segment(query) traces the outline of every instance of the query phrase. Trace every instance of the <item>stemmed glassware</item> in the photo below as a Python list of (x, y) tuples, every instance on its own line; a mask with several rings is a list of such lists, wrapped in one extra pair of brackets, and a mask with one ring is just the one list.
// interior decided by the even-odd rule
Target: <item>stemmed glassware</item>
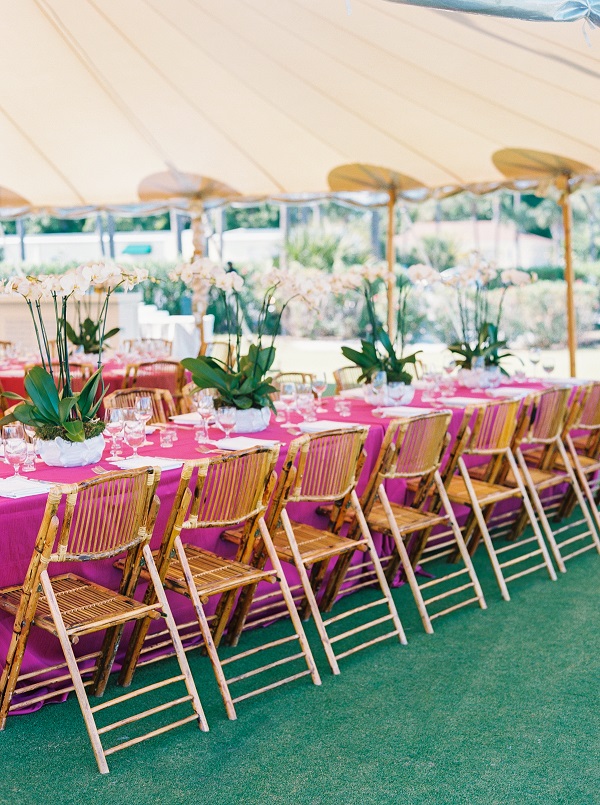
[(314, 397), (312, 392), (312, 388), (310, 384), (298, 384), (297, 388), (296, 403), (296, 407), (299, 413), (301, 414), (303, 421), (309, 421), (317, 419), (314, 413)]
[(195, 436), (197, 444), (211, 444), (208, 431), (208, 421), (215, 413), (214, 399), (208, 390), (204, 389), (195, 393), (192, 398), (194, 406), (201, 419), (202, 425), (202, 431), (197, 430)]
[(125, 422), (123, 410), (118, 408), (108, 408), (105, 412), (105, 429), (111, 440), (111, 453), (109, 457), (110, 460), (116, 460), (119, 456), (120, 452), (119, 443), (124, 437), (124, 428)]
[(535, 377), (537, 373), (536, 368), (540, 361), (541, 357), (541, 353), (539, 348), (532, 348), (529, 353), (529, 360), (532, 365), (533, 369), (533, 374)]
[(327, 388), (327, 381), (325, 372), (315, 373), (312, 383), (312, 389), (317, 396), (317, 404), (316, 413), (326, 413), (327, 409), (322, 405), (322, 396)]
[(21, 466), (25, 463), (27, 456), (27, 445), (23, 428), (22, 423), (15, 423), (15, 424), (3, 426), (2, 435), (4, 443), (4, 453), (6, 461), (14, 468), (14, 477), (20, 477), (19, 470)]
[(216, 419), (219, 426), (223, 431), (225, 435), (225, 438), (229, 438), (236, 425), (237, 417), (237, 409), (233, 407), (224, 406), (226, 407), (220, 407), (216, 409)]
[(33, 472), (36, 468), (35, 464), (36, 460), (37, 446), (37, 438), (35, 428), (29, 425), (24, 425), (24, 431), (27, 448), (27, 456), (22, 468), (22, 472)]
[(291, 425), (289, 418), (291, 408), (296, 404), (297, 395), (296, 384), (292, 382), (286, 382), (281, 385), (280, 392), (280, 401), (284, 408), (284, 422), (282, 423), (282, 427), (287, 428)]
[(542, 368), (549, 378), (555, 368), (555, 361), (550, 358), (544, 358), (542, 364)]
[(134, 419), (125, 421), (125, 441), (133, 450), (133, 458), (139, 458), (138, 450), (145, 442), (146, 437), (145, 430), (145, 422)]

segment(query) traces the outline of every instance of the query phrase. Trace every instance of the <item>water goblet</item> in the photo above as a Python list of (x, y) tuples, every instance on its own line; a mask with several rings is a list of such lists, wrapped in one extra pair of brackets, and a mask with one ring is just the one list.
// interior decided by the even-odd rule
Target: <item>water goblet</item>
[(210, 443), (208, 431), (208, 421), (215, 414), (214, 398), (206, 389), (195, 393), (192, 398), (194, 406), (201, 419), (202, 427), (202, 431), (196, 431), (195, 439), (198, 444), (205, 444)]
[(25, 462), (27, 458), (27, 444), (23, 438), (5, 437), (4, 447), (5, 457), (7, 461), (14, 469), (14, 477), (20, 477), (19, 469)]
[(124, 426), (125, 422), (122, 408), (107, 408), (104, 415), (105, 424), (105, 429), (111, 440), (111, 451), (109, 459), (114, 460), (118, 458), (120, 453), (119, 444), (124, 435)]
[(138, 450), (145, 442), (145, 424), (141, 421), (130, 421), (125, 421), (125, 441), (129, 447), (133, 448), (133, 458), (139, 458)]
[(555, 368), (555, 361), (550, 358), (545, 358), (542, 363), (542, 368), (549, 378)]
[(327, 387), (327, 381), (325, 373), (321, 372), (314, 375), (312, 385), (312, 389), (317, 396), (317, 407), (316, 409), (317, 413), (324, 413), (328, 410), (322, 405), (322, 396)]
[(280, 401), (284, 408), (284, 420), (281, 427), (287, 427), (291, 424), (289, 419), (291, 408), (295, 405), (297, 396), (296, 384), (292, 382), (288, 383), (282, 383), (280, 390)]
[(22, 468), (22, 472), (32, 472), (36, 469), (37, 439), (35, 428), (29, 425), (24, 425), (24, 430), (27, 447), (27, 456)]
[(153, 418), (153, 411), (152, 398), (149, 396), (140, 396), (135, 399), (135, 405), (134, 407), (136, 419), (144, 424), (144, 426)]
[(536, 368), (539, 363), (541, 359), (541, 352), (539, 348), (532, 348), (529, 353), (529, 360), (533, 368), (533, 376), (536, 376), (537, 372), (536, 373)]
[(229, 438), (235, 427), (237, 419), (237, 411), (236, 407), (224, 406), (216, 409), (216, 419), (219, 426), (223, 431), (225, 435), (225, 438)]
[(297, 396), (296, 405), (297, 409), (301, 416), (303, 421), (315, 421), (316, 419), (314, 408), (314, 398), (311, 391), (308, 393), (299, 393)]

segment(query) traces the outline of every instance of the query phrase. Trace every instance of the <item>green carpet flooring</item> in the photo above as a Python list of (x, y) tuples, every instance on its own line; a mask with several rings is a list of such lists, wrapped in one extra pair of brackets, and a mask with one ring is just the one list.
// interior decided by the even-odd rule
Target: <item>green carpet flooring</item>
[[(286, 805), (368, 805), (375, 803), (418, 805), (538, 805), (593, 805), (600, 802), (600, 689), (598, 623), (600, 612), (600, 557), (590, 552), (571, 561), (568, 572), (552, 583), (542, 571), (511, 584), (512, 601), (506, 604), (500, 598), (483, 551), (475, 559), (490, 609), (464, 608), (436, 622), (436, 635), (425, 635), (407, 587), (393, 591), (410, 642), (406, 647), (390, 640), (344, 659), (340, 677), (331, 676), (311, 625), (307, 628), (324, 681), (321, 687), (312, 686), (309, 677), (238, 705), (238, 722), (227, 721), (206, 657), (191, 651), (190, 660), (212, 731), (205, 735), (192, 724), (109, 757), (110, 775), (99, 776), (76, 701), (47, 706), (34, 715), (10, 718), (6, 730), (0, 734), (0, 804), (27, 803), (111, 803), (141, 805), (147, 803), (215, 805), (267, 803)], [(169, 660), (140, 669), (135, 681), (142, 685), (175, 672), (175, 663)], [(281, 623), (268, 627), (273, 639), (288, 633), (289, 625)], [(374, 594), (367, 590), (353, 595), (353, 605)], [(114, 742), (134, 734), (122, 727)], [(248, 633), (243, 645), (251, 645), (255, 637)], [(119, 695), (112, 687), (107, 695)]]

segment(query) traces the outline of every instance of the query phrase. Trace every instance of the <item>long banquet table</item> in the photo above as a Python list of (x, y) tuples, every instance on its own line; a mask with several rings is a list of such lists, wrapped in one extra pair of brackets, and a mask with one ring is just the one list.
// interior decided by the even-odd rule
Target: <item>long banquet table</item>
[[(45, 504), (45, 495), (18, 499), (0, 497), (0, 521), (3, 527), (0, 536), (0, 587), (22, 583), (26, 574)], [(358, 489), (359, 493), (366, 483), (378, 454), (388, 421), (374, 416), (372, 407), (361, 400), (350, 400), (350, 417), (343, 418), (335, 412), (332, 398), (324, 398), (327, 413), (321, 415), (321, 419), (335, 419), (343, 423), (358, 423), (370, 426), (366, 445), (367, 459), (364, 465)], [(43, 630), (32, 628), (22, 668), (22, 674), (37, 672), (63, 661), (58, 639)], [(148, 437), (151, 444), (140, 449), (140, 455), (149, 457), (160, 456), (179, 459), (197, 459), (201, 457), (196, 445), (193, 430), (178, 428), (178, 439), (173, 448), (160, 448), (158, 432)], [(117, 587), (120, 575), (110, 561), (74, 565), (70, 563), (51, 565), (51, 574), (74, 572), (86, 575), (101, 584)], [(151, 547), (159, 546), (180, 476), (180, 469), (163, 471), (158, 489), (161, 505)], [(90, 467), (54, 468), (38, 463), (30, 478), (57, 483), (73, 483), (94, 476)], [(220, 529), (186, 532), (186, 540), (225, 555), (235, 555), (235, 546), (220, 539)], [(260, 438), (278, 440), (282, 444), (278, 468), (283, 463), (287, 446), (293, 437), (273, 420), (268, 429), (256, 435)], [(181, 596), (168, 594), (177, 623), (193, 621), (192, 606)], [(291, 513), (293, 517), (312, 524), (326, 526), (326, 520), (316, 513), (314, 504), (297, 504)], [(12, 631), (13, 617), (0, 612), (0, 664), (4, 662)], [(98, 649), (102, 634), (83, 636), (75, 647), (76, 655), (83, 656)], [(455, 436), (464, 415), (464, 407), (452, 407), (451, 436)], [(463, 389), (458, 392), (464, 398), (472, 397), (474, 404), (485, 395), (480, 391), (473, 392)], [(432, 403), (423, 403), (421, 391), (417, 391), (411, 405), (421, 407), (433, 407)], [(9, 476), (13, 472), (6, 463), (0, 463), (0, 478)], [(291, 583), (298, 583), (294, 568), (286, 566), (286, 575)], [(532, 380), (524, 388), (534, 390), (542, 385)], [(104, 460), (99, 464), (106, 469), (115, 469), (113, 465)], [(212, 430), (211, 436), (219, 439), (219, 431)], [(124, 447), (125, 455), (129, 455), (129, 448)], [(139, 594), (144, 592), (140, 585)]]

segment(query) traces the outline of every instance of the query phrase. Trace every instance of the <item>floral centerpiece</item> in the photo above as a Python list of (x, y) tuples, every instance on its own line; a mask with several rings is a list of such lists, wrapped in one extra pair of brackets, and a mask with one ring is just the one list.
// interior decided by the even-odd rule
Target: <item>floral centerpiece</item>
[[(486, 367), (499, 367), (503, 372), (502, 361), (511, 356), (511, 352), (501, 352), (507, 348), (507, 341), (500, 337), (500, 327), (506, 291), (512, 286), (524, 286), (535, 280), (536, 276), (517, 269), (508, 269), (501, 272), (492, 264), (485, 261), (477, 254), (473, 252), (468, 265), (447, 269), (441, 273), (442, 281), (455, 291), (458, 315), (456, 328), (458, 337), (457, 341), (448, 345), (448, 349), (457, 356), (457, 362), (463, 369), (470, 370), (481, 364)], [(494, 311), (490, 296), (494, 289), (500, 289), (499, 301)]]
[(415, 287), (433, 283), (439, 280), (439, 273), (433, 268), (423, 265), (414, 265), (407, 269), (397, 265), (393, 276), (396, 284), (398, 300), (396, 315), (396, 333), (392, 338), (377, 313), (376, 304), (378, 292), (383, 283), (387, 283), (390, 278), (387, 264), (369, 261), (361, 266), (355, 266), (347, 271), (337, 271), (332, 284), (333, 289), (339, 291), (351, 288), (361, 289), (364, 296), (366, 309), (370, 327), (370, 337), (361, 341), (361, 351), (348, 347), (342, 347), (343, 356), (363, 370), (359, 380), (369, 382), (377, 372), (385, 371), (389, 382), (411, 383), (413, 376), (406, 367), (416, 362), (418, 351), (408, 355), (405, 354), (407, 335), (407, 305), (410, 294)]
[[(3, 292), (21, 296), (28, 307), (33, 323), (39, 350), (41, 365), (33, 367), (27, 374), (24, 382), (27, 398), (6, 391), (3, 396), (20, 401), (12, 413), (0, 420), (1, 425), (17, 421), (32, 428), (40, 441), (40, 453), (47, 463), (66, 466), (74, 466), (99, 460), (104, 444), (102, 433), (105, 425), (97, 415), (105, 392), (102, 376), (102, 350), (106, 332), (106, 321), (110, 296), (118, 287), (128, 291), (148, 276), (144, 269), (100, 263), (83, 265), (62, 275), (16, 276), (6, 281)], [(74, 391), (70, 369), (67, 318), (70, 303), (82, 299), (92, 288), (101, 287), (106, 293), (98, 317), (98, 368), (78, 392)], [(50, 328), (44, 318), (42, 302), (52, 302), (54, 327)], [(57, 358), (53, 361), (49, 343), (54, 334), (56, 342)]]
[(209, 388), (217, 390), (215, 405), (233, 407), (248, 414), (244, 417), (238, 413), (238, 431), (248, 431), (266, 428), (274, 406), (271, 395), (276, 392), (269, 373), (275, 359), (275, 340), (280, 328), (282, 315), (292, 298), (302, 297), (308, 303), (320, 293), (318, 287), (293, 267), (288, 270), (272, 267), (264, 277), (266, 288), (257, 319), (255, 340), (244, 355), (242, 348), (242, 332), (243, 318), (240, 302), (240, 292), (244, 279), (234, 271), (226, 272), (218, 265), (203, 257), (195, 263), (187, 264), (178, 271), (178, 276), (190, 283), (201, 280), (217, 288), (224, 304), (231, 359), (229, 364), (208, 356), (184, 359), (181, 364), (191, 372), (194, 383), (200, 389)]

